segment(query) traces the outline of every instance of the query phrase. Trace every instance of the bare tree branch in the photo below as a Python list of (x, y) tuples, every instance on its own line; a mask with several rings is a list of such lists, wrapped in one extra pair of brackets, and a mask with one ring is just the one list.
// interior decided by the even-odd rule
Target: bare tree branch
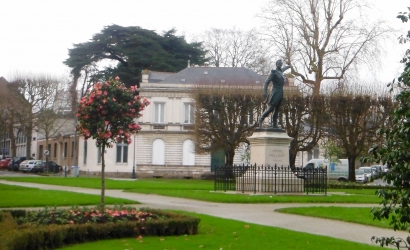
[(371, 23), (358, 12), (365, 6), (358, 0), (309, 0), (305, 1), (293, 0), (282, 1), (278, 0), (272, 0), (269, 5), (260, 16), (265, 21), (264, 34), (269, 41), (272, 48), (278, 56), (284, 58), (291, 67), (291, 73), (297, 77), (303, 83), (311, 87), (314, 95), (319, 95), (322, 82), (329, 80), (338, 80), (343, 79), (355, 63), (361, 62), (370, 55), (376, 55), (377, 51), (370, 48), (377, 48), (379, 40), (390, 32), (390, 28), (380, 21)]

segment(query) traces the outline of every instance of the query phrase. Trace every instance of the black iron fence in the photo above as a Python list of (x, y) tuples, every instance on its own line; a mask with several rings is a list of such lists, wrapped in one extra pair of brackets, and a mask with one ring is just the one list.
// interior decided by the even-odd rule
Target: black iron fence
[(247, 192), (260, 193), (258, 192), (275, 193), (322, 193), (327, 194), (327, 172), (326, 168), (322, 169), (312, 169), (294, 168), (279, 166), (260, 166), (254, 165), (235, 165), (231, 166), (227, 165), (219, 166), (215, 166), (215, 176), (214, 191), (222, 190), (225, 191)]

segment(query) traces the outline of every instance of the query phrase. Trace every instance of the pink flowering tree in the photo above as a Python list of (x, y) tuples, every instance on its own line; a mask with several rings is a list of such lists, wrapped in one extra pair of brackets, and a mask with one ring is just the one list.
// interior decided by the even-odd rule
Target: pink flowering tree
[(89, 138), (95, 139), (97, 146), (101, 152), (102, 159), (101, 180), (101, 204), (104, 204), (105, 188), (105, 159), (104, 154), (107, 147), (111, 148), (116, 142), (125, 141), (129, 144), (132, 142), (131, 135), (137, 133), (141, 128), (134, 120), (140, 117), (143, 110), (149, 103), (146, 98), (142, 99), (137, 93), (137, 88), (133, 86), (127, 89), (117, 76), (115, 79), (110, 79), (104, 83), (96, 83), (80, 101), (77, 113), (79, 123), (76, 128), (79, 133), (84, 136), (85, 141)]

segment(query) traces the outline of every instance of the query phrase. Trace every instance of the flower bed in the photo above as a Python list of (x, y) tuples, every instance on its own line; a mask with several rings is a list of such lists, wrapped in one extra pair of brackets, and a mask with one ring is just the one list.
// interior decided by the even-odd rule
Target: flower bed
[(170, 212), (166, 212), (159, 210), (142, 209), (138, 210), (132, 208), (110, 209), (85, 209), (45, 209), (41, 211), (31, 211), (19, 210), (0, 212), (0, 249), (54, 249), (65, 245), (98, 240), (105, 239), (131, 237), (196, 234), (198, 229), (199, 219)]
[(67, 209), (46, 209), (39, 211), (28, 211), (21, 215), (16, 215), (14, 216), (18, 225), (21, 225), (25, 223), (40, 225), (48, 225), (55, 224), (59, 225), (66, 224), (102, 223), (113, 222), (117, 223), (131, 221), (141, 222), (153, 220), (163, 220), (167, 218), (151, 212), (138, 210), (130, 207), (126, 208), (119, 207), (119, 208), (94, 209), (86, 208), (81, 209), (77, 208)]

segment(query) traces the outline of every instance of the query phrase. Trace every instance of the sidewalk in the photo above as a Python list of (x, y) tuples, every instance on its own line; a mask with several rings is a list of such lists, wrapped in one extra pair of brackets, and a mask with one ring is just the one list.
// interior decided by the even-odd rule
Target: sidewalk
[[(370, 241), (372, 236), (388, 236), (386, 237), (394, 236), (406, 239), (409, 233), (400, 231), (394, 231), (391, 229), (385, 229), (338, 221), (279, 213), (274, 211), (276, 209), (286, 207), (319, 206), (345, 206), (350, 207), (354, 206), (361, 207), (365, 206), (370, 208), (374, 205), (364, 204), (293, 204), (232, 204), (205, 202), (180, 198), (166, 197), (164, 196), (122, 192), (122, 190), (105, 190), (106, 196), (129, 199), (141, 202), (137, 207), (146, 207), (164, 209), (180, 210), (210, 215), (213, 216), (264, 225), (283, 228), (291, 230), (342, 239), (355, 242), (376, 245)], [(24, 186), (48, 190), (60, 190), (90, 194), (100, 195), (100, 190), (74, 187), (69, 187), (30, 183), (14, 182), (10, 181), (0, 180), (0, 183), (4, 184)]]

